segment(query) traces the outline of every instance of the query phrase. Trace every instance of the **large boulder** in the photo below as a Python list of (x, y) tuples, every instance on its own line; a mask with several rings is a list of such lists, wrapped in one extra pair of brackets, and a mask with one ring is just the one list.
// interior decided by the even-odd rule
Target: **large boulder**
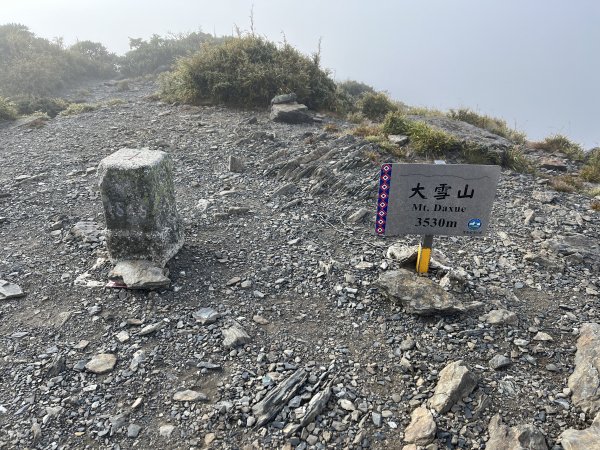
[(548, 449), (545, 437), (540, 430), (532, 425), (521, 425), (513, 427), (509, 427), (503, 423), (500, 415), (496, 415), (491, 419), (488, 430), (490, 436), (486, 446), (486, 450), (546, 450)]
[(575, 406), (580, 407), (584, 412), (593, 416), (600, 411), (600, 325), (596, 323), (585, 323), (582, 327), (577, 343), (577, 351), (575, 357), (575, 369), (568, 381), (568, 386), (572, 391), (572, 400)]
[(390, 298), (398, 301), (403, 304), (407, 312), (419, 315), (451, 314), (465, 311), (465, 306), (451, 294), (447, 292), (438, 284), (425, 277), (421, 277), (407, 270), (401, 269), (383, 272), (377, 281), (377, 286)]
[(448, 364), (440, 373), (439, 379), (433, 395), (428, 402), (429, 406), (437, 412), (441, 414), (446, 413), (460, 399), (469, 395), (475, 388), (478, 382), (477, 376), (471, 372), (462, 360), (459, 360)]
[(281, 122), (293, 124), (312, 123), (314, 120), (312, 115), (308, 113), (308, 109), (305, 105), (296, 103), (285, 103), (273, 104), (271, 108), (270, 119), (276, 122)]
[(571, 428), (563, 432), (560, 437), (560, 442), (565, 450), (600, 450), (600, 413), (598, 413), (595, 418), (592, 424), (589, 428), (583, 430), (579, 430)]

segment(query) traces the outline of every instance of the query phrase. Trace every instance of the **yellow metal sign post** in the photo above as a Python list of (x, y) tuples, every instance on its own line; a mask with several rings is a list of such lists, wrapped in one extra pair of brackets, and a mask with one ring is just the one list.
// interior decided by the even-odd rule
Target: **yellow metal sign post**
[(433, 239), (433, 235), (425, 235), (419, 245), (418, 253), (417, 258), (416, 269), (417, 273), (421, 274), (425, 274), (428, 272), (432, 249)]

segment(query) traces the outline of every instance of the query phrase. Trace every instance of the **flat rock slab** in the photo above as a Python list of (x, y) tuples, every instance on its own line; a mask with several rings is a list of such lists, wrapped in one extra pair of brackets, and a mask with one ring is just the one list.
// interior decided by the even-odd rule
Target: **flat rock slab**
[(305, 105), (296, 103), (282, 103), (280, 104), (273, 104), (271, 108), (270, 119), (276, 122), (281, 122), (293, 124), (310, 123), (314, 122), (313, 116), (308, 113), (308, 109)]
[(565, 450), (600, 450), (600, 413), (598, 413), (590, 427), (584, 430), (568, 429), (561, 434), (559, 440)]
[(202, 325), (209, 325), (214, 323), (222, 316), (217, 311), (212, 308), (208, 307), (204, 307), (192, 313), (193, 318)]
[(205, 401), (209, 398), (204, 393), (192, 390), (185, 390), (177, 392), (173, 395), (173, 401), (186, 402), (190, 402)]
[(594, 323), (585, 323), (581, 328), (580, 335), (577, 342), (577, 351), (575, 357), (575, 369), (568, 381), (568, 386), (572, 391), (572, 401), (574, 405), (579, 407), (586, 413), (593, 416), (600, 411), (600, 324)]
[(521, 425), (513, 427), (509, 427), (503, 423), (500, 415), (496, 415), (491, 419), (488, 429), (490, 438), (486, 444), (486, 450), (515, 450), (519, 449), (536, 450), (546, 450), (548, 449), (545, 437), (540, 430), (532, 425)]
[(407, 312), (423, 316), (439, 314), (451, 314), (465, 311), (464, 305), (447, 292), (438, 284), (425, 277), (421, 277), (404, 269), (388, 271), (380, 275), (377, 284), (390, 299), (401, 301)]
[(547, 240), (542, 243), (542, 246), (564, 257), (574, 257), (583, 261), (596, 263), (600, 262), (600, 243), (597, 238), (592, 237), (580, 234), (575, 234), (567, 236), (561, 236)]
[(17, 284), (11, 283), (5, 280), (0, 280), (0, 300), (4, 300), (13, 298), (17, 298), (25, 296), (25, 294), (22, 290)]
[(166, 287), (170, 286), (170, 279), (166, 276), (163, 268), (159, 267), (154, 263), (146, 260), (126, 260), (118, 262), (114, 268), (109, 274), (109, 279), (123, 284), (130, 289), (154, 289)]
[(149, 260), (161, 267), (180, 250), (184, 241), (182, 224), (176, 208), (173, 180), (173, 165), (169, 155), (161, 151), (152, 151), (145, 148), (139, 149), (131, 149), (123, 148), (103, 159), (98, 166), (99, 183), (107, 229), (106, 236), (109, 255), (113, 262), (125, 260)]
[(478, 380), (475, 374), (473, 374), (462, 360), (449, 363), (440, 373), (439, 379), (433, 395), (428, 402), (429, 406), (440, 414), (447, 413), (455, 403), (462, 398), (469, 395), (476, 387)]
[(408, 443), (413, 443), (420, 446), (426, 446), (434, 440), (436, 434), (437, 428), (435, 421), (432, 414), (427, 407), (421, 406), (414, 410), (411, 415), (411, 421), (404, 433), (404, 441)]
[(85, 369), (92, 373), (99, 374), (103, 374), (112, 371), (117, 361), (116, 355), (109, 353), (102, 353), (93, 356), (91, 360), (85, 365)]

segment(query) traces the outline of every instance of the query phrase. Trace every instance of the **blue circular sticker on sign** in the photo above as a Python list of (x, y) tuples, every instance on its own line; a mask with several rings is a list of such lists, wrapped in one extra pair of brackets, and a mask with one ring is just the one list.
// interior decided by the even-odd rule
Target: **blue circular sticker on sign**
[(482, 224), (481, 220), (479, 219), (471, 219), (468, 223), (468, 228), (471, 230), (477, 230), (481, 228)]

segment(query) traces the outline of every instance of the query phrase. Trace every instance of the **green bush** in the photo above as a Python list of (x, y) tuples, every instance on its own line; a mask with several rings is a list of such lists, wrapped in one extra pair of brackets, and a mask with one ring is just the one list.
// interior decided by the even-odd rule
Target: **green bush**
[(541, 142), (537, 142), (530, 144), (533, 148), (550, 152), (555, 152), (563, 154), (572, 160), (579, 161), (583, 160), (585, 156), (583, 149), (580, 145), (571, 141), (563, 135), (558, 134), (546, 138)]
[(486, 115), (479, 114), (467, 108), (462, 108), (457, 110), (450, 110), (448, 116), (453, 119), (462, 121), (487, 130), (493, 133), (506, 138), (520, 144), (524, 143), (526, 138), (524, 133), (511, 129), (504, 120)]
[(585, 163), (581, 170), (581, 178), (587, 181), (595, 183), (600, 183), (600, 147), (596, 147), (586, 154)]
[(139, 76), (164, 71), (170, 70), (173, 65), (179, 57), (186, 57), (198, 51), (203, 43), (215, 40), (211, 35), (200, 32), (194, 32), (185, 34), (175, 35), (168, 37), (162, 37), (155, 34), (147, 41), (140, 38), (134, 39), (130, 38), (130, 49), (119, 61), (121, 74), (128, 77)]
[(380, 92), (372, 93), (374, 92), (367, 92), (358, 100), (357, 105), (358, 110), (363, 114), (363, 116), (371, 120), (377, 121), (381, 120), (389, 113), (398, 109), (398, 108), (390, 99), (387, 94)]
[(376, 93), (373, 87), (368, 85), (364, 83), (353, 80), (347, 80), (337, 84), (340, 91), (348, 95), (357, 99), (361, 96), (365, 94), (372, 94)]
[(95, 104), (81, 103), (72, 103), (64, 110), (60, 114), (64, 116), (70, 116), (93, 111), (99, 108), (100, 105)]
[(14, 99), (14, 102), (18, 112), (21, 115), (30, 115), (38, 112), (47, 114), (50, 118), (54, 117), (69, 106), (68, 102), (60, 98), (40, 97), (21, 96)]
[(161, 77), (161, 97), (168, 101), (178, 101), (186, 103), (208, 103), (250, 107), (255, 106), (266, 106), (275, 95), (295, 92), (299, 102), (315, 110), (335, 110), (337, 105), (336, 85), (326, 72), (319, 67), (318, 55), (310, 58), (301, 54), (287, 43), (279, 47), (263, 38), (255, 36), (243, 36), (216, 43), (208, 43), (203, 46), (202, 50), (190, 57), (179, 60), (173, 73)]
[(410, 124), (409, 133), (411, 146), (416, 153), (428, 157), (437, 156), (441, 156), (445, 154), (460, 150), (460, 143), (450, 134), (438, 128), (430, 126), (424, 122), (415, 121)]
[(397, 111), (387, 113), (385, 117), (383, 124), (383, 132), (388, 135), (394, 135), (409, 134), (410, 130), (411, 122), (407, 119), (405, 115)]
[(7, 96), (25, 96), (42, 97), (55, 95), (59, 90), (71, 84), (85, 79), (106, 77), (113, 75), (115, 66), (110, 63), (114, 58), (102, 45), (86, 41), (79, 43), (68, 49), (64, 48), (60, 38), (53, 42), (37, 37), (24, 26), (16, 24), (8, 24), (0, 26), (0, 94)]
[(0, 96), (0, 121), (9, 120), (14, 120), (18, 117), (17, 111), (13, 103), (6, 99)]

